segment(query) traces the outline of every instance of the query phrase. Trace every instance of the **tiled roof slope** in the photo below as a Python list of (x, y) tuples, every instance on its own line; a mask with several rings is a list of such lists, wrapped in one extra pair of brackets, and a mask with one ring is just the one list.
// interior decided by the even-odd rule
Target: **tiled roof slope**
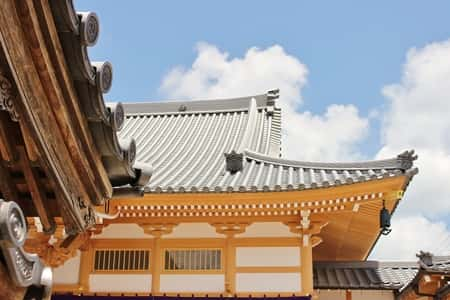
[(119, 135), (123, 137), (132, 137), (136, 139), (137, 149), (137, 159), (146, 162), (151, 162), (155, 170), (150, 184), (148, 188), (152, 191), (189, 191), (210, 189), (214, 191), (215, 187), (227, 185), (228, 180), (232, 178), (229, 173), (225, 172), (225, 159), (224, 154), (235, 150), (241, 152), (247, 149), (274, 156), (280, 156), (280, 111), (275, 105), (276, 93), (270, 92), (264, 95), (224, 100), (125, 104), (127, 118), (123, 129)]
[(380, 289), (399, 290), (413, 280), (419, 269), (418, 263), (412, 262), (388, 262), (365, 261), (361, 262), (319, 262), (314, 264), (314, 289)]
[[(412, 166), (416, 157), (412, 151), (403, 153), (392, 159), (353, 163), (323, 163), (303, 162), (280, 159), (281, 129), (281, 113), (274, 100), (278, 97), (278, 91), (272, 91), (263, 95), (224, 100), (125, 104), (127, 118), (121, 136), (135, 138), (137, 143), (137, 159), (151, 163), (155, 169), (152, 180), (145, 190), (149, 192), (216, 192), (275, 191), (320, 188), (367, 181), (402, 175), (407, 175), (410, 179), (418, 170)], [(233, 151), (243, 154), (243, 169), (235, 173), (226, 171), (226, 160), (224, 154)]]

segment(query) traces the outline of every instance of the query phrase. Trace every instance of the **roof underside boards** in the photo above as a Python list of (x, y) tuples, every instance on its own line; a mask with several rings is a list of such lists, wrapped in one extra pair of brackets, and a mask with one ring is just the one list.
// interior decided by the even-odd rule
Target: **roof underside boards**
[(414, 278), (417, 273), (419, 268), (417, 263), (411, 262), (394, 262), (390, 263), (371, 261), (366, 261), (362, 262), (318, 262), (314, 264), (314, 289), (380, 289), (399, 290), (410, 282)]
[[(352, 163), (323, 163), (301, 162), (279, 159), (281, 139), (281, 118), (280, 109), (276, 107), (273, 94), (269, 94), (224, 100), (153, 103), (139, 103), (125, 104), (127, 119), (119, 136), (135, 138), (137, 143), (137, 160), (152, 163), (155, 170), (152, 179), (146, 188), (146, 192), (218, 192), (222, 191), (235, 192), (277, 191), (310, 189), (362, 182), (404, 175), (415, 175), (412, 162), (415, 158), (412, 152), (406, 152), (394, 158), (386, 160)], [(225, 171), (226, 162), (224, 154), (233, 151), (244, 154), (243, 170), (235, 173)]]

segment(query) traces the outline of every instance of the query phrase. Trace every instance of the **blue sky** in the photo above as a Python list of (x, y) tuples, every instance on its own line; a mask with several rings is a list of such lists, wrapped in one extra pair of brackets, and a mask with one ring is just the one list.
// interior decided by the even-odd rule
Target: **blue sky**
[[(438, 67), (442, 58), (450, 58), (446, 45), (440, 44), (444, 55), (426, 47), (432, 43), (443, 43), (450, 38), (450, 1), (221, 1), (162, 1), (74, 0), (77, 11), (94, 11), (99, 15), (101, 28), (99, 41), (90, 51), (91, 60), (109, 60), (114, 66), (114, 79), (112, 89), (106, 96), (108, 100), (127, 102), (163, 100), (176, 94), (160, 90), (164, 79), (177, 65), (189, 69), (199, 55), (196, 45), (200, 42), (205, 42), (218, 48), (221, 53), (227, 52), (230, 59), (244, 57), (250, 48), (257, 47), (264, 50), (274, 45), (280, 45), (288, 55), (294, 57), (308, 68), (307, 83), (301, 86), (301, 103), (294, 108), (300, 112), (309, 110), (313, 117), (305, 119), (312, 121), (314, 117), (323, 118), (331, 105), (342, 105), (348, 111), (350, 105), (357, 108), (356, 123), (355, 130), (347, 133), (357, 135), (351, 145), (353, 156), (371, 159), (378, 155), (412, 147), (425, 153), (421, 170), (424, 178), (440, 163), (433, 164), (432, 158), (440, 155), (449, 162), (449, 166), (441, 171), (450, 177), (450, 136), (445, 134), (450, 128), (449, 123), (436, 124), (430, 120), (434, 114), (443, 120), (447, 116), (438, 113), (450, 109), (450, 105), (443, 101), (431, 103), (435, 99), (450, 99), (447, 89), (420, 89), (432, 92), (421, 98), (401, 80), (411, 72), (415, 86), (420, 86), (425, 68), (416, 68), (423, 57), (433, 57), (433, 61)], [(427, 140), (427, 134), (403, 139), (401, 131), (392, 127), (396, 124), (405, 125), (405, 130), (413, 130), (422, 126), (422, 115), (416, 111), (410, 124), (408, 118), (395, 117), (410, 109), (408, 97), (412, 99), (411, 103), (440, 108), (429, 112), (427, 132), (443, 132), (428, 143), (415, 142), (419, 139)], [(450, 206), (445, 204), (438, 213), (424, 213), (418, 205), (412, 205), (405, 217), (424, 217), (431, 227), (439, 222), (446, 224), (447, 235), (450, 224)], [(420, 179), (418, 191), (411, 191), (416, 204), (420, 202), (430, 182)], [(393, 84), (401, 85), (402, 92), (394, 91), (390, 97), (382, 93), (382, 89)], [(438, 198), (441, 204), (445, 201), (450, 202), (450, 188), (439, 192)], [(416, 47), (421, 54), (409, 59), (406, 53)], [(392, 125), (383, 127), (381, 119), (390, 118)], [(385, 139), (380, 138), (382, 129), (389, 133)], [(439, 78), (450, 79), (444, 69)], [(275, 87), (268, 83), (260, 93)], [(433, 143), (442, 144), (441, 148), (432, 147)], [(370, 117), (375, 111), (379, 117)], [(342, 152), (336, 151), (333, 157)], [(404, 69), (405, 64), (411, 67)]]

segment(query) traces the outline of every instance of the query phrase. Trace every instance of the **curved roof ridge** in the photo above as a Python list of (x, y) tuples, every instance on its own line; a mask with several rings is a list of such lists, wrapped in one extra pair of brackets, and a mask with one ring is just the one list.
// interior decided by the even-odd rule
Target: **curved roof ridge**
[(219, 112), (241, 111), (245, 111), (249, 110), (249, 101), (255, 98), (256, 108), (263, 108), (276, 105), (274, 99), (278, 98), (278, 91), (275, 95), (273, 91), (270, 91), (264, 94), (233, 98), (202, 100), (169, 101), (159, 102), (130, 102), (124, 103), (127, 115), (143, 115), (174, 114), (189, 114), (196, 113)]
[(281, 165), (289, 167), (293, 167), (325, 169), (355, 169), (359, 170), (364, 169), (401, 169), (405, 171), (413, 168), (413, 161), (417, 159), (417, 155), (414, 155), (414, 150), (404, 152), (393, 158), (388, 159), (354, 162), (320, 162), (300, 161), (283, 159), (248, 150), (245, 150), (245, 154), (246, 158), (277, 165)]

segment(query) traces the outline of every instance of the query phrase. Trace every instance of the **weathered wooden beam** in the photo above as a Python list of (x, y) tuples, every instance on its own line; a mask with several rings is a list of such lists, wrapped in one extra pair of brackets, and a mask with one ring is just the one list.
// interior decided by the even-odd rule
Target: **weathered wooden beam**
[(38, 160), (39, 159), (39, 155), (34, 142), (32, 138), (29, 130), (23, 122), (20, 122), (20, 127), (22, 135), (25, 145), (29, 159), (34, 162)]
[(20, 163), (22, 167), (24, 175), (29, 187), (30, 193), (32, 197), (33, 202), (40, 219), (43, 226), (43, 231), (47, 233), (53, 233), (56, 227), (55, 221), (49, 213), (46, 202), (48, 201), (45, 194), (36, 171), (33, 169), (30, 163), (25, 150), (23, 147), (19, 147)]
[(18, 5), (30, 5), (31, 1), (18, 2), (11, 0), (0, 1), (0, 42), (5, 53), (20, 95), (16, 104), (21, 118), (26, 124), (42, 157), (43, 166), (47, 174), (55, 184), (56, 192), (60, 203), (60, 209), (65, 212), (65, 221), (72, 230), (83, 231), (86, 223), (80, 210), (73, 205), (79, 197), (88, 200), (89, 196), (79, 177), (84, 175), (77, 172), (64, 141), (68, 138), (58, 126), (44, 86), (52, 83), (42, 79), (39, 73), (46, 72), (45, 63), (42, 59), (41, 53), (37, 51), (39, 44), (36, 38), (36, 27), (30, 19), (29, 13)]
[(50, 58), (52, 61), (55, 71), (55, 75), (60, 85), (62, 93), (66, 102), (66, 107), (73, 122), (74, 126), (74, 130), (78, 133), (79, 139), (85, 153), (86, 158), (89, 162), (98, 187), (102, 190), (105, 198), (111, 198), (113, 191), (108, 175), (105, 170), (100, 156), (95, 146), (95, 143), (89, 129), (87, 121), (80, 107), (80, 101), (74, 88), (69, 70), (60, 41), (50, 6), (48, 1), (41, 1), (36, 7), (39, 12), (38, 16), (41, 23), (41, 27), (45, 27), (47, 31), (43, 32), (47, 46), (51, 54)]

